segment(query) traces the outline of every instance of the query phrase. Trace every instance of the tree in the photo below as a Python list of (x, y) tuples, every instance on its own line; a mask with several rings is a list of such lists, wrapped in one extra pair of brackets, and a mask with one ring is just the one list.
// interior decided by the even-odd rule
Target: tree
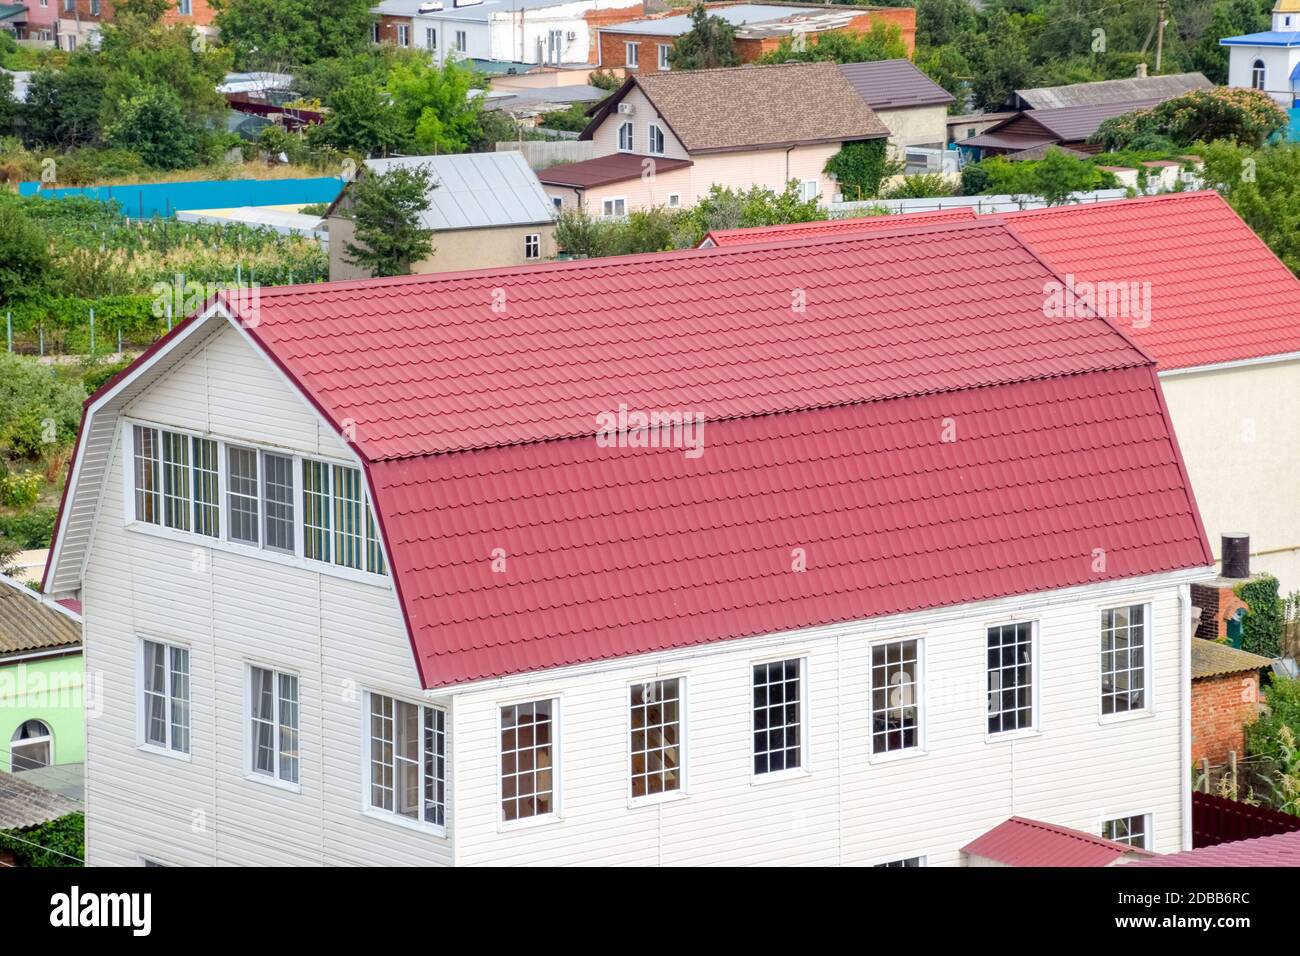
[(346, 85), (327, 101), (330, 112), (323, 123), (310, 128), (307, 134), (309, 142), (315, 146), (330, 146), (346, 152), (356, 152), (366, 155), (385, 155), (405, 141), (407, 136), (401, 116), (389, 98), (364, 76), (353, 76)]
[(73, 55), (64, 71), (43, 67), (34, 72), (29, 83), (28, 95), (21, 111), (28, 141), (40, 146), (68, 149), (97, 142), (100, 136), (100, 115), (103, 104), (103, 88), (106, 79), (97, 59)]
[(384, 173), (365, 171), (350, 187), (350, 216), (354, 220), (357, 243), (345, 242), (345, 259), (352, 264), (367, 269), (373, 277), (409, 274), (412, 264), (428, 257), (433, 251), (432, 239), (433, 231), (422, 226), (422, 215), (429, 207), (428, 194), (435, 186), (432, 170), (426, 166), (396, 166)]
[(768, 64), (777, 64), (789, 61), (828, 61), (840, 63), (851, 63), (905, 58), (909, 55), (898, 25), (876, 22), (867, 33), (829, 32), (815, 35), (810, 41), (806, 36), (788, 37), (782, 40), (776, 49), (762, 56), (758, 62)]
[(1216, 88), (1209, 90), (1196, 90), (1161, 103), (1149, 109), (1139, 110), (1104, 121), (1089, 141), (1109, 151), (1151, 148), (1153, 143), (1171, 143), (1176, 148), (1187, 148), (1198, 142), (1228, 141), (1247, 146), (1258, 147), (1288, 125), (1288, 116), (1266, 93), (1251, 89)]
[(691, 70), (738, 66), (740, 61), (736, 49), (734, 27), (721, 17), (709, 14), (703, 3), (696, 3), (690, 15), (692, 25), (689, 31), (676, 39), (669, 54), (670, 67), (675, 70)]
[(371, 0), (214, 0), (222, 42), (234, 51), (236, 64), (243, 68), (259, 68), (269, 61), (305, 65), (329, 57), (346, 57), (363, 52), (370, 43), (370, 31), (373, 20)]
[(201, 141), (200, 130), (192, 117), (182, 107), (179, 97), (169, 89), (154, 87), (146, 89), (129, 99), (119, 107), (117, 120), (104, 131), (110, 145), (134, 152), (150, 167), (163, 170), (184, 168), (196, 164)]
[(1202, 73), (1215, 84), (1227, 84), (1229, 50), (1218, 43), (1221, 38), (1267, 31), (1270, 21), (1268, 10), (1272, 3), (1261, 4), (1258, 0), (1214, 0), (1211, 9), (1209, 22), (1191, 51), (1191, 66)]
[(766, 226), (827, 219), (827, 214), (816, 198), (802, 199), (797, 182), (791, 181), (782, 193), (756, 186), (744, 192), (715, 184), (694, 206), (680, 214), (681, 218), (675, 228), (676, 238), (674, 244), (679, 248), (696, 247), (709, 231), (743, 227)]
[(39, 296), (47, 284), (50, 267), (49, 239), (44, 232), (17, 207), (8, 203), (0, 203), (0, 306), (7, 306)]
[(1049, 148), (1042, 159), (1032, 165), (1031, 180), (1033, 193), (1045, 199), (1049, 206), (1061, 205), (1067, 203), (1073, 193), (1088, 190), (1094, 186), (1098, 173), (1096, 167), (1088, 161), (1072, 156), (1057, 148)]
[(0, 136), (7, 134), (12, 127), (15, 119), (18, 114), (18, 104), (14, 97), (14, 83), (13, 76), (6, 72), (0, 72)]
[(474, 72), (449, 57), (440, 67), (423, 59), (396, 63), (389, 74), (386, 89), (404, 126), (406, 148), (416, 153), (452, 153), (465, 151), (472, 139), (482, 106), (481, 98), (469, 98), (469, 92), (475, 81)]

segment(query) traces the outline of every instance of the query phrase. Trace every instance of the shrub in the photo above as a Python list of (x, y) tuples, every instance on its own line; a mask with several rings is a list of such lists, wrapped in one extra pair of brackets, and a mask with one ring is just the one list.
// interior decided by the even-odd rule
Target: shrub
[(52, 370), (32, 359), (0, 352), (0, 451), (12, 457), (35, 459), (51, 445), (71, 444), (80, 421), (81, 405), (84, 395), (79, 385), (58, 380)]
[(0, 504), (19, 510), (26, 510), (34, 506), (39, 499), (44, 482), (43, 478), (39, 472), (18, 472), (14, 471), (0, 477)]
[[(1279, 583), (1276, 577), (1265, 574), (1236, 586), (1233, 592), (1248, 605), (1248, 613), (1244, 621), (1242, 647), (1246, 650), (1271, 658), (1279, 656), (1284, 625), (1284, 603), (1279, 594)], [(1295, 729), (1300, 732), (1300, 724)]]
[(903, 177), (902, 181), (887, 189), (883, 194), (884, 199), (947, 197), (955, 194), (958, 187), (940, 174), (917, 174)]
[(886, 139), (845, 143), (827, 162), (823, 171), (835, 178), (846, 201), (854, 201), (877, 196), (882, 180), (902, 171), (902, 164), (888, 159)]
[(52, 507), (32, 508), (20, 515), (0, 515), (0, 535), (10, 540), (23, 550), (40, 549), (49, 547), (57, 517), (57, 509)]
[(0, 847), (14, 854), (20, 866), (41, 867), (58, 867), (81, 866), (85, 856), (84, 843), (84, 815), (79, 812), (64, 816), (44, 824), (17, 832), (11, 838), (8, 833), (0, 832)]
[(1246, 727), (1247, 750), (1252, 755), (1276, 759), (1279, 755), (1280, 728), (1285, 727), (1300, 735), (1300, 680), (1296, 680), (1274, 677), (1266, 692), (1268, 712)]

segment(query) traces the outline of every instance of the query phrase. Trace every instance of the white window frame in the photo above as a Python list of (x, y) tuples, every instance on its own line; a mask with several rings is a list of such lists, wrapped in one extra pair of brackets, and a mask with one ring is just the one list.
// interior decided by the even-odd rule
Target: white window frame
[(625, 68), (630, 69), (636, 69), (638, 66), (638, 46), (637, 42), (631, 41), (625, 41)]
[[(8, 743), (9, 761), (9, 773), (20, 773), (26, 770), (39, 768), (31, 767), (18, 768), (15, 766), (14, 753), (14, 747), (31, 747), (45, 744), (49, 760), (42, 767), (55, 765), (55, 743), (53, 731), (48, 720), (37, 716), (21, 719), (11, 732)], [(46, 730), (41, 736), (20, 740), (15, 739), (15, 735), (21, 731), (30, 722), (38, 723)]]
[[(1155, 716), (1155, 640), (1154, 603), (1150, 595), (1138, 597), (1120, 597), (1097, 604), (1095, 608), (1097, 665), (1095, 692), (1098, 722), (1102, 724), (1115, 723)], [(1115, 713), (1105, 713), (1103, 682), (1104, 664), (1102, 615), (1105, 611), (1142, 605), (1144, 618), (1144, 688), (1143, 707)]]
[(924, 868), (928, 867), (928, 854), (925, 852), (905, 852), (903, 853), (895, 854), (883, 859), (878, 860), (868, 865), (873, 868), (889, 868), (891, 864), (897, 864), (907, 860), (915, 859), (919, 861), (917, 868)]
[[(812, 772), (812, 754), (810, 744), (811, 703), (809, 695), (809, 657), (807, 653), (797, 654), (787, 653), (754, 659), (748, 661), (746, 692), (750, 721), (749, 733), (746, 745), (751, 786), (759, 786), (810, 777)], [(753, 700), (754, 667), (796, 661), (799, 665), (800, 721), (800, 763), (798, 767), (760, 773), (756, 772), (754, 765), (755, 759), (754, 735), (756, 731), (755, 708)]]
[[(684, 674), (667, 674), (628, 680), (624, 688), (623, 703), (625, 713), (627, 761), (627, 802), (629, 807), (637, 807), (682, 799), (688, 796), (689, 777), (688, 764), (689, 757), (687, 720), (688, 708), (688, 680)], [(636, 686), (676, 681), (678, 685), (678, 763), (679, 785), (675, 790), (637, 796), (633, 794), (633, 736), (631, 693)]]
[[(868, 692), (867, 713), (867, 749), (869, 763), (882, 763), (927, 755), (927, 725), (928, 709), (926, 705), (926, 641), (924, 635), (902, 635), (874, 640), (869, 643), (867, 660), (868, 674), (866, 683)], [(905, 642), (915, 642), (917, 646), (916, 674), (917, 742), (914, 746), (878, 753), (874, 752), (874, 654), (876, 647)]]
[[(493, 750), (495, 761), (493, 771), (496, 778), (496, 808), (497, 830), (502, 833), (518, 829), (525, 829), (556, 824), (563, 821), (563, 723), (563, 694), (557, 691), (549, 694), (542, 692), (501, 699), (494, 702), (496, 736)], [(501, 761), (502, 757), (502, 737), (504, 726), (502, 711), (505, 707), (549, 701), (552, 709), (551, 728), (552, 807), (549, 813), (511, 820), (505, 818), (503, 802), (504, 796)]]
[[(627, 215), (627, 201), (626, 197), (611, 197), (602, 200), (602, 217), (607, 219), (620, 218)], [(623, 208), (621, 212), (617, 211), (617, 204), (623, 203)], [(613, 211), (607, 212), (604, 211), (607, 203)]]
[[(139, 635), (137, 639), (136, 666), (137, 750), (187, 762), (191, 761), (194, 741), (194, 658), (192, 647), (184, 642), (147, 635)], [(146, 642), (162, 646), (165, 651), (164, 672), (165, 686), (164, 697), (166, 702), (164, 720), (166, 742), (162, 744), (151, 742), (148, 737), (148, 722), (149, 718), (145, 687), (145, 650)], [(185, 751), (173, 749), (172, 730), (173, 670), (171, 664), (171, 653), (173, 649), (184, 651), (187, 655), (188, 694), (185, 700), (189, 710), (189, 746)]]
[(1266, 89), (1267, 64), (1261, 59), (1257, 59), (1252, 62), (1251, 71), (1251, 88), (1262, 91)]
[(668, 208), (681, 208), (681, 193), (670, 193), (667, 197), (667, 202)]
[(657, 44), (658, 60), (658, 69), (665, 72), (670, 71), (671, 67), (669, 56), (672, 49), (672, 44)]
[[(656, 122), (650, 122), (647, 127), (647, 152), (651, 155), (661, 156), (664, 155), (666, 144), (666, 136), (662, 127)], [(656, 133), (658, 137), (659, 148), (655, 150), (655, 145)]]
[(425, 47), (428, 52), (435, 52), (438, 50), (438, 31), (436, 27), (425, 27)]
[[(1040, 621), (1036, 616), (1013, 616), (985, 622), (981, 632), (982, 638), (981, 650), (983, 706), (981, 716), (986, 743), (996, 743), (1040, 734), (1041, 683), (1040, 678)], [(988, 726), (989, 713), (988, 708), (989, 693), (988, 680), (989, 671), (987, 659), (989, 630), (996, 627), (1003, 627), (1027, 624), (1031, 627), (1030, 649), (1031, 657), (1032, 709), (1030, 726), (1011, 730), (992, 732)]]
[(409, 25), (403, 24), (396, 24), (396, 38), (398, 47), (408, 47), (410, 44), (410, 29)]
[(1144, 845), (1132, 847), (1136, 849), (1152, 850), (1154, 832), (1153, 825), (1154, 814), (1148, 810), (1136, 810), (1131, 812), (1113, 813), (1106, 813), (1100, 819), (1096, 833), (1104, 839), (1109, 839), (1115, 842), (1125, 842), (1125, 841), (1106, 836), (1106, 828), (1108, 824), (1124, 821), (1136, 818), (1141, 818), (1143, 822)]
[[(629, 120), (620, 123), (617, 132), (618, 151), (623, 152), (634, 152), (635, 139), (634, 124)], [(624, 145), (624, 131), (627, 130), (627, 146)]]
[[(247, 661), (244, 670), (244, 730), (245, 734), (244, 757), (245, 777), (251, 781), (295, 792), (301, 792), (301, 785), (303, 761), (302, 740), (303, 683), (300, 672), (258, 661)], [(273, 676), (273, 770), (269, 773), (257, 769), (253, 754), (256, 741), (252, 703), (253, 669), (264, 670)], [(281, 732), (282, 726), (280, 680), (282, 676), (293, 678), (297, 683), (297, 721), (293, 728), (297, 736), (297, 772), (295, 781), (286, 780), (281, 775)]]
[(541, 259), (541, 237), (540, 233), (530, 233), (525, 235), (525, 261), (532, 261)]
[[(361, 810), (363, 815), (442, 838), (447, 838), (452, 817), (452, 774), (451, 741), (452, 729), (450, 708), (427, 700), (414, 699), (405, 694), (381, 690), (367, 689), (361, 694), (361, 712), (362, 762), (360, 778), (361, 786)], [(421, 811), (419, 818), (413, 819), (396, 811), (374, 806), (372, 802), (372, 752), (371, 701), (373, 695), (417, 707), (420, 716), (419, 745), (419, 788)], [(439, 824), (423, 820), (424, 787), (427, 781), (424, 763), (425, 709), (439, 711), (443, 716), (444, 751), (442, 755), (444, 771), (443, 812), (443, 823)], [(396, 799), (396, 776), (394, 776), (394, 806)], [(396, 709), (394, 705), (394, 726), (396, 723)]]
[[(375, 511), (364, 469), (359, 462), (318, 455), (304, 455), (290, 449), (202, 433), (149, 420), (123, 418), (119, 437), (123, 450), (124, 527), (131, 531), (207, 548), (250, 556), (306, 570), (329, 574), (379, 586), (391, 587), (391, 560), (375, 516), (374, 531), (385, 573), (366, 571), (370, 547), (366, 515)], [(192, 452), (192, 438), (215, 441), (218, 461), (219, 538), (193, 532), (169, 528), (162, 522), (155, 524), (135, 518), (135, 426), (172, 432), (186, 437)], [(306, 557), (304, 553), (305, 519), (302, 498), (302, 461), (318, 462), (328, 466), (331, 484), (335, 466), (359, 471), (362, 496), (362, 568), (355, 568)], [(259, 546), (231, 540), (228, 492), (229, 466), (227, 449), (231, 446), (259, 453)], [(265, 542), (265, 463), (267, 454), (291, 460), (292, 465), (294, 532), (294, 549), (292, 554), (269, 547)], [(193, 495), (191, 490), (189, 512), (193, 527)], [(334, 533), (331, 526), (331, 560)]]
[(814, 200), (821, 194), (820, 184), (820, 180), (816, 179), (806, 179), (800, 181), (800, 198), (804, 201)]
[(177, 6), (179, 15), (189, 16), (193, 14), (192, 0), (178, 0)]
[(457, 52), (466, 53), (468, 47), (467, 32), (463, 30), (457, 30), (455, 33), (455, 48)]

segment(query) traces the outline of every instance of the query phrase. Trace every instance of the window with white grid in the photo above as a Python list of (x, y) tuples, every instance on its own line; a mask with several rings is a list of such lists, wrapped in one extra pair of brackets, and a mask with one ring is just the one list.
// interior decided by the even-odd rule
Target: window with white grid
[(997, 734), (1032, 728), (1034, 724), (1034, 625), (1029, 621), (987, 628), (987, 643), (988, 734)]
[(141, 726), (144, 743), (187, 755), (190, 750), (190, 678), (188, 649), (145, 639), (142, 644)]
[(1149, 819), (1147, 815), (1143, 814), (1104, 821), (1102, 836), (1107, 839), (1142, 849), (1149, 849)]
[(159, 436), (157, 429), (136, 425), (134, 429), (135, 520), (156, 524), (161, 524), (161, 474)]
[(1103, 610), (1101, 614), (1101, 706), (1103, 714), (1113, 714), (1144, 710), (1146, 704), (1147, 677), (1146, 618), (1146, 606), (1139, 604)]
[(218, 447), (215, 441), (192, 436), (191, 445), (193, 468), (193, 489), (194, 531), (205, 536), (218, 537), (220, 516)]
[(251, 765), (253, 773), (293, 784), (298, 783), (299, 774), (298, 730), (299, 718), (298, 679), (296, 675), (277, 672), (258, 667), (250, 667), (251, 710)]
[(901, 640), (872, 645), (871, 696), (872, 754), (882, 754), (920, 747), (920, 640)]
[(407, 819), (437, 826), (446, 826), (446, 716), (441, 708), (416, 704), (373, 693), (369, 695), (370, 729), (370, 805), (372, 809), (388, 812)]
[(753, 736), (754, 774), (759, 775), (797, 769), (803, 766), (802, 662), (799, 658), (784, 661), (754, 665), (753, 670)]
[(258, 453), (252, 449), (227, 446), (227, 508), (229, 516), (227, 535), (231, 541), (255, 545), (259, 544), (259, 506)]
[(304, 460), (302, 466), (304, 556), (311, 559), (328, 562), (330, 558), (330, 545), (331, 541), (330, 526), (331, 512), (330, 467), (323, 462)]
[(335, 465), (333, 469), (334, 531), (334, 564), (361, 569), (363, 560), (362, 542), (363, 538), (363, 510), (364, 498), (360, 473), (358, 469)]
[(909, 857), (876, 864), (873, 866), (876, 868), (919, 868), (925, 866), (925, 857)]
[(285, 456), (263, 453), (263, 496), (265, 503), (264, 530), (264, 544), (268, 549), (291, 554), (295, 551), (295, 534), (293, 460)]
[(681, 679), (669, 679), (634, 685), (630, 687), (630, 728), (631, 794), (633, 798), (679, 791), (682, 785), (682, 718)]
[(502, 811), (503, 820), (507, 822), (543, 816), (554, 812), (554, 730), (555, 700), (543, 700), (501, 707), (501, 761), (500, 772)]
[(161, 438), (163, 473), (163, 516), (166, 527), (187, 532), (190, 528), (190, 469), (188, 436), (162, 431)]

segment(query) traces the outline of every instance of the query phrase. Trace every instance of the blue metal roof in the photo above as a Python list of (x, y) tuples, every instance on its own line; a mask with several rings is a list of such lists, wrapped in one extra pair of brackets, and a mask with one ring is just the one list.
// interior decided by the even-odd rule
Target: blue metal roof
[(1279, 31), (1268, 31), (1258, 33), (1220, 39), (1220, 44), (1226, 46), (1270, 46), (1287, 47), (1300, 46), (1300, 31), (1283, 32)]

